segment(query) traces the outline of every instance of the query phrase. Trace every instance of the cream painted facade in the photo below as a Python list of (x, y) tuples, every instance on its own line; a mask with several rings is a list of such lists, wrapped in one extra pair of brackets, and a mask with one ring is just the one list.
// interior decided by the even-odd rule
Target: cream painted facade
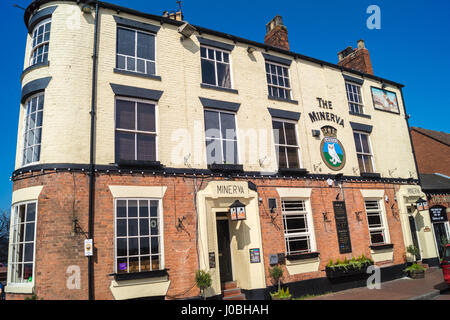
[[(96, 164), (114, 164), (115, 96), (111, 88), (110, 83), (163, 91), (163, 95), (157, 105), (157, 148), (158, 160), (167, 167), (189, 168), (206, 168), (203, 107), (198, 97), (203, 97), (242, 104), (236, 115), (239, 146), (239, 161), (246, 171), (275, 172), (276, 166), (272, 129), (272, 118), (267, 109), (271, 108), (302, 113), (297, 129), (302, 166), (311, 173), (330, 174), (336, 173), (326, 167), (320, 156), (320, 139), (312, 137), (311, 132), (329, 124), (338, 129), (337, 136), (342, 143), (347, 154), (346, 166), (339, 172), (351, 176), (359, 175), (354, 139), (350, 121), (374, 126), (370, 138), (374, 160), (375, 171), (388, 178), (417, 178), (400, 89), (387, 85), (386, 89), (396, 93), (400, 109), (400, 115), (373, 109), (370, 86), (381, 88), (382, 83), (365, 77), (362, 90), (365, 112), (371, 119), (350, 115), (343, 75), (340, 70), (301, 59), (294, 60), (289, 70), (293, 98), (298, 104), (268, 99), (264, 57), (259, 49), (252, 54), (247, 53), (248, 45), (237, 42), (231, 54), (231, 68), (233, 88), (238, 90), (239, 94), (201, 88), (200, 45), (196, 36), (181, 41), (176, 26), (122, 13), (118, 16), (162, 27), (156, 35), (156, 74), (161, 77), (161, 81), (137, 76), (114, 73), (116, 61), (116, 12), (101, 8), (100, 21), (96, 138)], [(52, 27), (49, 52), (50, 66), (31, 70), (23, 75), (22, 87), (33, 80), (45, 77), (52, 77), (45, 94), (41, 157), (40, 164), (63, 163), (87, 164), (89, 160), (90, 110), (91, 78), (92, 74), (93, 14), (84, 14), (74, 2), (50, 2), (41, 7), (58, 5), (52, 16)], [(308, 113), (316, 111), (329, 111), (344, 119), (344, 128), (329, 121), (311, 122)], [(24, 107), (20, 114), (16, 163), (16, 170), (22, 167), (23, 121)], [(332, 101), (334, 110), (319, 109), (317, 98)], [(28, 67), (31, 39), (28, 35), (24, 70)], [(214, 36), (201, 34), (206, 38), (233, 45), (232, 41)], [(292, 57), (274, 52), (268, 52), (273, 55), (292, 60)]]

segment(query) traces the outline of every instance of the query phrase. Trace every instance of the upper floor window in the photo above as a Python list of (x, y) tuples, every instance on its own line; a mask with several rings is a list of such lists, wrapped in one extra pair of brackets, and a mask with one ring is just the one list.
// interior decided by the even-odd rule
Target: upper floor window
[(201, 52), (202, 83), (225, 88), (232, 88), (231, 77), (230, 57), (230, 53), (227, 51), (201, 46), (200, 50)]
[(285, 66), (276, 64), (266, 61), (266, 72), (268, 87), (269, 96), (271, 97), (290, 100), (291, 98), (291, 92), (289, 76), (289, 69)]
[(388, 235), (387, 228), (384, 215), (380, 203), (382, 201), (376, 200), (365, 200), (365, 206), (367, 215), (369, 232), (372, 245), (383, 244), (388, 243)]
[(227, 112), (211, 110), (204, 110), (207, 160), (207, 164), (238, 164), (238, 145), (236, 129), (235, 114)]
[(40, 63), (47, 63), (48, 61), (49, 44), (51, 27), (51, 18), (38, 24), (34, 29), (32, 33), (32, 48), (30, 62), (30, 66)]
[(144, 199), (121, 199), (116, 201), (116, 264), (115, 268), (117, 273), (133, 273), (160, 270), (163, 268), (162, 257), (162, 243), (160, 205), (160, 200)]
[(156, 75), (155, 52), (155, 38), (154, 34), (136, 30), (121, 27), (117, 27), (117, 68), (123, 70), (145, 74), (150, 75)]
[(24, 129), (23, 134), (23, 153), (22, 164), (27, 165), (41, 161), (40, 160), (40, 156), (42, 132), (43, 113), (44, 101), (44, 94), (42, 93), (29, 98), (25, 103)]
[(8, 282), (15, 284), (31, 283), (33, 280), (35, 243), (36, 216), (37, 202), (29, 202), (14, 206), (11, 218), (10, 252), (10, 258), (9, 263), (11, 267)]
[(299, 148), (297, 140), (296, 127), (295, 123), (286, 121), (278, 120), (273, 120), (273, 129), (276, 152), (278, 163), (279, 168), (300, 168), (299, 153)]
[(282, 211), (284, 231), (284, 235), (286, 247), (286, 254), (289, 255), (308, 253), (315, 251), (315, 246), (312, 223), (312, 216), (308, 212), (305, 200), (290, 200), (282, 199)]
[(349, 105), (349, 111), (355, 113), (360, 114), (364, 114), (364, 109), (362, 97), (361, 92), (361, 86), (353, 83), (347, 82), (346, 83), (346, 88)]
[(357, 155), (359, 167), (361, 173), (374, 173), (373, 157), (372, 153), (369, 139), (369, 135), (361, 132), (354, 132), (354, 136)]
[(157, 157), (156, 140), (157, 140), (156, 125), (156, 105), (151, 102), (143, 100), (136, 100), (121, 98), (116, 99), (116, 139), (115, 143), (116, 147), (116, 161), (125, 160), (156, 161)]

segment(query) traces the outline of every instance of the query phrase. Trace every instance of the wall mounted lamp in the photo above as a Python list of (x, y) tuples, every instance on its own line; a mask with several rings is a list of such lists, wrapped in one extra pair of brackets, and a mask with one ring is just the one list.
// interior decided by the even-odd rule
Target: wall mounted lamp
[(253, 54), (256, 50), (256, 48), (250, 46), (247, 48), (247, 52), (250, 54)]

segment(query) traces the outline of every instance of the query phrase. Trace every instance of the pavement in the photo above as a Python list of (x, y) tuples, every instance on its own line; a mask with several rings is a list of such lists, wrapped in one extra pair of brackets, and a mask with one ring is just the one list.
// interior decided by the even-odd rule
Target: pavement
[(446, 300), (450, 299), (450, 293), (449, 286), (445, 283), (442, 271), (440, 268), (430, 268), (426, 271), (424, 279), (419, 279), (403, 278), (392, 281), (381, 283), (381, 288), (369, 290), (367, 287), (351, 289), (312, 298), (307, 300)]

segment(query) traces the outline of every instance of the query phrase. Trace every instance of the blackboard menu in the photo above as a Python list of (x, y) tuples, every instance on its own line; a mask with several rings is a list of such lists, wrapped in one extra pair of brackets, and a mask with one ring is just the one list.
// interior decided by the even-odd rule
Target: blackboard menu
[(211, 269), (216, 268), (215, 253), (216, 252), (210, 252), (209, 255), (209, 266)]
[(430, 216), (431, 222), (435, 223), (436, 222), (443, 222), (448, 221), (447, 212), (447, 208), (442, 206), (437, 205), (430, 208), (429, 209)]
[(351, 253), (352, 249), (349, 229), (345, 204), (342, 200), (333, 202), (334, 212), (336, 223), (337, 234), (338, 238), (339, 250), (341, 254)]

